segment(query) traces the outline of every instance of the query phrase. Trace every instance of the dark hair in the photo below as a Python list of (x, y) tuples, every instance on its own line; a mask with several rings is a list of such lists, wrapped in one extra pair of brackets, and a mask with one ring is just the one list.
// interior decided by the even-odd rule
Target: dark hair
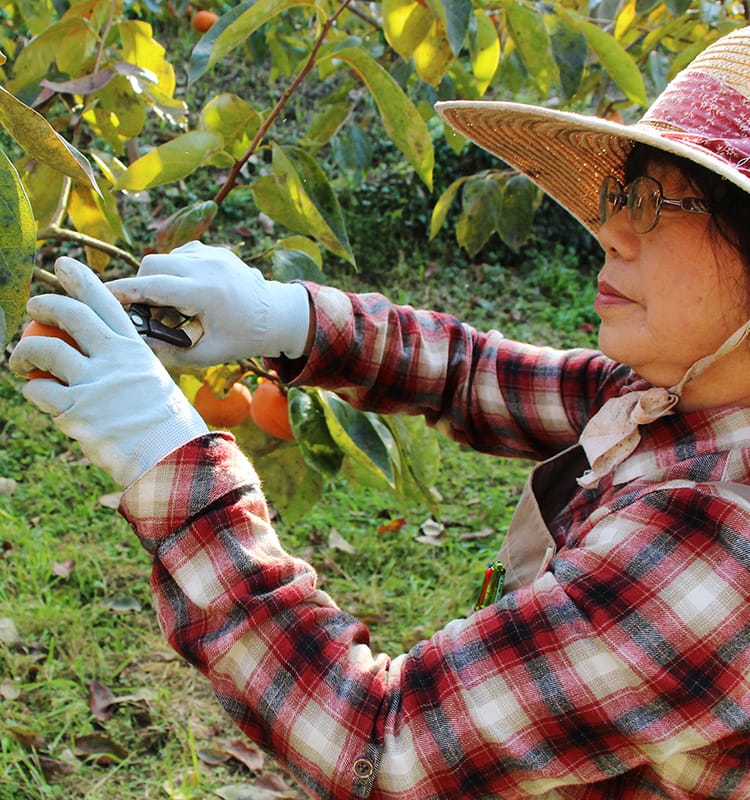
[(655, 164), (676, 167), (699, 195), (710, 203), (711, 211), (711, 225), (715, 232), (738, 251), (747, 271), (748, 282), (750, 283), (750, 194), (716, 173), (689, 160), (646, 145), (636, 144), (628, 156), (625, 166), (625, 182), (628, 183), (637, 177), (646, 173), (649, 166)]

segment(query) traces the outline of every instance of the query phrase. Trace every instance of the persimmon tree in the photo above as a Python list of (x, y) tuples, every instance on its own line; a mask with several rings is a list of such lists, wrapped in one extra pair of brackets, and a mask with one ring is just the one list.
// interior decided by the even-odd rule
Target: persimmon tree
[[(136, 270), (144, 250), (164, 252), (210, 231), (228, 198), (251, 197), (255, 206), (285, 232), (261, 252), (241, 254), (278, 279), (324, 279), (326, 257), (337, 257), (357, 268), (334, 181), (324, 168), (330, 148), (355, 154), (363, 131), (377, 124), (428, 191), (433, 191), (434, 145), (441, 136), (459, 153), (466, 141), (440, 125), (432, 106), (441, 97), (517, 99), (634, 121), (668, 80), (712, 40), (747, 21), (747, 5), (693, 0), (555, 0), (543, 3), (517, 0), (246, 0), (230, 7), (194, 45), (187, 67), (188, 85), (211, 84), (214, 67), (227, 59), (253, 57), (272, 85), (285, 85), (278, 95), (261, 102), (251, 86), (209, 89), (202, 107), (190, 109), (178, 90), (173, 57), (155, 37), (152, 24), (160, 15), (187, 13), (187, 2), (0, 0), (0, 120), (8, 147), (0, 151), (0, 338), (5, 346), (16, 333), (33, 278), (55, 282), (34, 260), (40, 244), (77, 241), (91, 266), (106, 277), (113, 270)], [(294, 441), (271, 438), (249, 422), (234, 430), (240, 442), (253, 455), (278, 508), (292, 519), (316, 501), (327, 478), (343, 472), (355, 481), (390, 487), (398, 497), (422, 496), (430, 504), (440, 451), (436, 439), (420, 420), (357, 412), (331, 392), (293, 389), (288, 397)], [(455, 180), (435, 201), (428, 237), (436, 236), (454, 207), (457, 243), (474, 256), (494, 235), (516, 250), (525, 243), (540, 198), (537, 189), (522, 176), (500, 166)], [(208, 171), (205, 196), (179, 209), (159, 226), (150, 242), (132, 241), (123, 209), (124, 198), (148, 190), (154, 198), (200, 170)], [(254, 386), (258, 376), (273, 379), (260, 364), (250, 361), (177, 376), (189, 397), (207, 380), (219, 392), (236, 380)], [(315, 103), (308, 103), (297, 140), (290, 143), (282, 122), (289, 102), (315, 82)], [(155, 118), (169, 134), (157, 145), (143, 133)]]

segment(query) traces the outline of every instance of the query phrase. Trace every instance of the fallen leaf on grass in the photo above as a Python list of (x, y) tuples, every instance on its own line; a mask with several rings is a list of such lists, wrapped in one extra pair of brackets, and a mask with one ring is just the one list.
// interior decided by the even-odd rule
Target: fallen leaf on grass
[(236, 740), (226, 745), (218, 745), (198, 750), (198, 756), (202, 762), (212, 767), (219, 766), (233, 759), (241, 763), (251, 772), (259, 772), (263, 768), (265, 760), (264, 754), (255, 747), (249, 746), (240, 740)]
[(333, 549), (339, 550), (350, 554), (354, 554), (357, 552), (356, 548), (352, 545), (335, 529), (331, 529), (329, 536), (328, 545)]
[(11, 618), (3, 617), (0, 620), (0, 642), (11, 648), (17, 646), (21, 640), (20, 635), (14, 622)]
[(70, 576), (75, 566), (75, 560), (69, 559), (63, 562), (57, 562), (53, 564), (52, 570), (54, 575), (63, 579), (68, 579)]
[(442, 523), (432, 519), (426, 519), (420, 526), (420, 530), (423, 536), (435, 539), (441, 536), (445, 532), (445, 527)]
[(94, 678), (89, 682), (90, 700), (89, 705), (93, 717), (101, 722), (106, 722), (112, 717), (118, 706), (127, 705), (140, 706), (145, 713), (140, 713), (141, 725), (150, 724), (150, 712), (148, 708), (148, 702), (154, 699), (155, 694), (153, 690), (146, 688), (124, 695), (115, 695), (111, 689)]
[(489, 537), (495, 535), (495, 530), (492, 528), (486, 528), (476, 531), (463, 533), (459, 535), (459, 541), (470, 541)]
[(112, 706), (115, 700), (115, 695), (110, 689), (100, 682), (94, 679), (89, 682), (90, 699), (89, 704), (90, 710), (95, 719), (102, 722), (106, 722), (113, 716), (114, 712)]
[(442, 523), (432, 519), (426, 519), (420, 526), (421, 535), (414, 538), (418, 542), (434, 546), (442, 546), (443, 542), (439, 539), (445, 531), (445, 527)]
[(235, 740), (224, 748), (228, 754), (241, 763), (250, 771), (259, 771), (264, 767), (265, 757), (263, 752), (256, 748), (248, 745), (241, 740)]
[(100, 734), (89, 734), (76, 737), (74, 741), (74, 753), (77, 758), (84, 759), (102, 766), (114, 765), (126, 758), (128, 754), (123, 747), (108, 737)]
[(201, 762), (211, 767), (217, 767), (229, 761), (230, 756), (225, 750), (220, 747), (210, 747), (208, 748), (202, 748), (197, 751), (197, 756)]
[(129, 612), (133, 611), (138, 612), (142, 610), (142, 606), (138, 600), (132, 597), (124, 596), (115, 596), (104, 601), (103, 605), (113, 611), (120, 612)]
[(0, 685), (0, 697), (6, 701), (13, 701), (19, 698), (21, 694), (21, 690), (11, 678), (5, 678)]
[(44, 737), (29, 729), (14, 727), (16, 726), (8, 726), (8, 729), (13, 735), (19, 743), (28, 748), (39, 750), (46, 750), (48, 745)]
[(259, 786), (259, 781), (256, 781), (254, 785), (244, 784), (227, 785), (214, 790), (214, 793), (223, 800), (284, 800), (284, 798), (291, 798), (299, 796), (290, 793), (287, 789), (279, 791), (273, 789), (269, 789)]
[(115, 510), (119, 508), (122, 492), (115, 492), (100, 496), (97, 501), (100, 506), (110, 509)]
[(77, 765), (63, 760), (57, 759), (44, 755), (38, 756), (40, 766), (47, 781), (52, 781), (55, 777), (73, 774), (77, 771)]
[(390, 521), (379, 526), (377, 530), (377, 534), (380, 535), (387, 533), (397, 532), (401, 530), (407, 522), (404, 517), (400, 517), (390, 520)]

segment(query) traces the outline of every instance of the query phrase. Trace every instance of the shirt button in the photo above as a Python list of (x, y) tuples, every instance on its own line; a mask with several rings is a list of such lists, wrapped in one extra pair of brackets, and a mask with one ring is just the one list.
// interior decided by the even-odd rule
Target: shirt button
[(362, 780), (366, 780), (373, 776), (374, 770), (374, 764), (369, 759), (361, 758), (355, 761), (353, 765), (353, 771), (357, 779)]

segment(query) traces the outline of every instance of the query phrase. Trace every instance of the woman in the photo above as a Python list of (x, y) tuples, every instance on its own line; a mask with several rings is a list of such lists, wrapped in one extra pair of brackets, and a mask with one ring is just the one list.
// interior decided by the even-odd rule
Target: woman
[(605, 253), (597, 297), (602, 351), (556, 351), (505, 340), (498, 332), (478, 333), (448, 316), (393, 306), (379, 295), (349, 295), (325, 286), (269, 284), (225, 250), (194, 244), (145, 259), (138, 277), (109, 285), (121, 302), (173, 305), (198, 319), (204, 335), (185, 353), (161, 344), (157, 350), (167, 362), (213, 363), (242, 355), (265, 355), (287, 380), (336, 388), (359, 407), (420, 413), (477, 449), (538, 459), (500, 554), (507, 571), (505, 591), (395, 659), (370, 653), (366, 628), (316, 588), (312, 568), (285, 553), (272, 530), (256, 474), (226, 434), (208, 434), (110, 293), (78, 261), (59, 259), (56, 270), (70, 296), (34, 297), (28, 304), (33, 317), (62, 326), (80, 343), (84, 355), (57, 341), (26, 337), (12, 355), (14, 370), (48, 369), (67, 383), (33, 380), (23, 390), (126, 488), (120, 509), (154, 559), (152, 586), (162, 626), (172, 645), (210, 678), (219, 700), (247, 734), (274, 753), (315, 797), (440, 798), (746, 798), (750, 796), (750, 504), (750, 357), (745, 340), (750, 317), (748, 222), (750, 218), (750, 29), (741, 29), (711, 46), (668, 87), (640, 124), (629, 126), (507, 103), (448, 103), (440, 111), (451, 124), (529, 175), (597, 235)]

